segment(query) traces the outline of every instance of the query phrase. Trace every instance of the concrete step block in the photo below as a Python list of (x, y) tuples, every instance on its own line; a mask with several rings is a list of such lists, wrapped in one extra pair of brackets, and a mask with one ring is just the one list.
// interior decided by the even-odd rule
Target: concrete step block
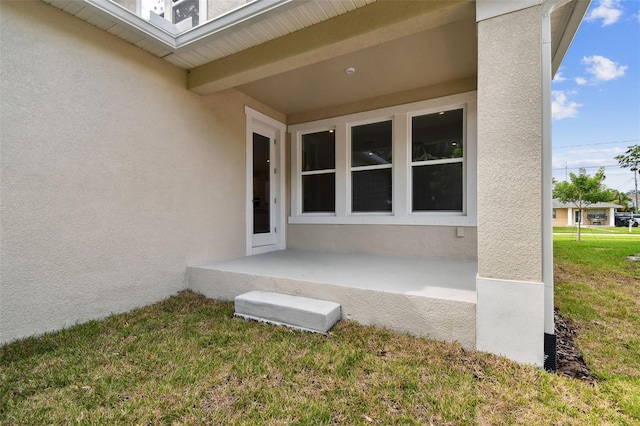
[(341, 318), (341, 305), (334, 302), (280, 293), (260, 291), (252, 291), (235, 297), (235, 315), (243, 318), (250, 319), (312, 332), (327, 333)]

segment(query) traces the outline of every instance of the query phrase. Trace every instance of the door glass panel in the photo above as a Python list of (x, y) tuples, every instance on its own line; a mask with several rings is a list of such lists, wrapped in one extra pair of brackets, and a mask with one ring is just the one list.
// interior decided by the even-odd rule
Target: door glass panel
[(253, 132), (253, 234), (269, 233), (271, 228), (270, 201), (271, 197), (270, 190), (270, 138)]

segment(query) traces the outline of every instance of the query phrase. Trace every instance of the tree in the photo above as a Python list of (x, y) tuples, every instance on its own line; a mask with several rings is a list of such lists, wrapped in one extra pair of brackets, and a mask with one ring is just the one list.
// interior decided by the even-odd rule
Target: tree
[(629, 203), (631, 199), (628, 195), (623, 192), (619, 191), (615, 189), (608, 189), (609, 195), (606, 201), (609, 201), (615, 204), (621, 205), (622, 207), (619, 211), (630, 211)]
[(605, 201), (611, 196), (610, 192), (605, 189), (602, 182), (605, 178), (603, 166), (594, 176), (587, 175), (585, 168), (580, 168), (578, 174), (572, 173), (569, 174), (570, 182), (562, 181), (556, 183), (553, 192), (553, 197), (564, 203), (570, 203), (576, 206), (579, 211), (578, 229), (576, 242), (581, 240), (581, 224), (583, 216), (583, 209), (592, 204)]
[(635, 187), (635, 198), (634, 209), (635, 213), (639, 213), (638, 196), (638, 176), (640, 173), (640, 145), (632, 145), (634, 146), (629, 146), (625, 154), (619, 155), (614, 157), (622, 168), (628, 168), (634, 173)]

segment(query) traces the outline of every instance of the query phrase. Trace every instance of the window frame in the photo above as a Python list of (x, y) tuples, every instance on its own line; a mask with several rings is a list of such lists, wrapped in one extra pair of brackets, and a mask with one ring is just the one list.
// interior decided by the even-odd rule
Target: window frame
[[(180, 22), (173, 22), (174, 12), (174, 8), (185, 2), (187, 0), (175, 0), (175, 2), (172, 0), (165, 0), (165, 18), (170, 22), (175, 25)], [(197, 25), (192, 25), (195, 27), (207, 22), (207, 0), (198, 0), (198, 9), (199, 21)], [(167, 11), (169, 11), (169, 17), (167, 17)]]
[[(466, 211), (466, 189), (467, 183), (466, 179), (467, 171), (465, 166), (467, 161), (467, 148), (466, 144), (468, 140), (467, 133), (467, 110), (466, 105), (459, 108), (444, 108), (435, 112), (419, 112), (410, 114), (409, 119), (409, 135), (408, 146), (410, 156), (409, 163), (409, 167), (410, 181), (409, 185), (410, 209), (411, 214), (417, 215), (439, 213), (460, 213)], [(452, 111), (462, 109), (463, 118), (462, 122), (463, 146), (463, 156), (461, 157), (433, 160), (417, 161), (413, 161), (413, 152), (412, 154), (413, 144), (412, 135), (413, 127), (412, 123), (414, 117), (433, 114), (443, 111)], [(463, 183), (462, 204), (462, 211), (454, 210), (451, 211), (447, 210), (422, 210), (414, 211), (413, 200), (413, 173), (414, 167), (431, 166), (450, 164), (455, 164), (462, 163), (462, 179)]]
[[(347, 211), (350, 215), (361, 216), (389, 216), (393, 214), (393, 199), (392, 202), (392, 211), (353, 211), (353, 172), (368, 171), (384, 169), (391, 169), (392, 173), (392, 189), (393, 187), (393, 171), (394, 155), (393, 150), (395, 137), (394, 136), (394, 117), (390, 115), (367, 120), (350, 122), (347, 125), (347, 143), (348, 155), (346, 160), (348, 165), (348, 188)], [(379, 123), (391, 121), (392, 141), (392, 162), (388, 165), (374, 165), (352, 166), (353, 146), (352, 137), (353, 133), (352, 129), (355, 127)]]
[[(318, 132), (306, 132), (300, 135), (300, 153), (301, 157), (300, 164), (300, 183), (301, 213), (306, 215), (313, 214), (335, 214), (335, 199), (334, 202), (334, 212), (326, 211), (304, 211), (304, 186), (302, 181), (304, 176), (324, 175), (328, 175), (330, 174), (334, 176), (334, 186), (335, 184), (335, 178), (336, 172), (335, 161), (335, 157), (334, 158), (334, 167), (332, 168), (308, 170), (303, 170), (303, 156), (304, 158), (303, 136), (309, 134), (328, 132), (334, 135), (334, 157), (335, 153), (335, 129), (329, 129)], [(334, 198), (335, 196), (335, 186), (334, 188)]]
[[(473, 91), (430, 100), (406, 104), (288, 126), (291, 137), (291, 186), (290, 203), (291, 211), (287, 223), (296, 224), (374, 224), (407, 225), (462, 226), (477, 226), (477, 192), (476, 188), (477, 172), (477, 92)], [(463, 188), (462, 211), (412, 211), (412, 171), (414, 166), (412, 159), (411, 125), (412, 117), (456, 109), (463, 109)], [(353, 212), (351, 206), (352, 195), (351, 180), (351, 128), (355, 126), (392, 120), (392, 212)], [(303, 134), (331, 130), (335, 131), (335, 212), (302, 212), (302, 154), (301, 143)]]

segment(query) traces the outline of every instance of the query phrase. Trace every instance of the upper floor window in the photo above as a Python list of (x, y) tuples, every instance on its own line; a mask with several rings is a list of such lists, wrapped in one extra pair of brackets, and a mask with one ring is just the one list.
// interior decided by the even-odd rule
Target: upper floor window
[(164, 18), (174, 24), (177, 24), (187, 19), (192, 18), (192, 26), (194, 27), (206, 21), (206, 0), (137, 0), (137, 13), (144, 19), (150, 19), (150, 11)]
[(425, 224), (459, 226), (476, 226), (476, 94), (472, 92), (439, 99), (398, 106), (291, 126), (292, 141), (291, 204), (290, 223), (381, 224)]
[(170, 6), (172, 13), (172, 23), (176, 24), (188, 18), (192, 18), (192, 22), (194, 27), (199, 24), (199, 17), (200, 9), (199, 0), (171, 0)]

